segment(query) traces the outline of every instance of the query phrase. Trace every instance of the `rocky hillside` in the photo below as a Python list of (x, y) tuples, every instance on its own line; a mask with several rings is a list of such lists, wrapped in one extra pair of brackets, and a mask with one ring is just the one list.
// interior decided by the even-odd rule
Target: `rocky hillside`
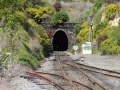
[[(33, 19), (32, 19), (30, 15), (27, 11), (30, 8), (34, 7), (37, 4), (35, 3), (41, 4), (45, 2), (36, 2), (36, 3), (29, 0), (22, 0), (24, 1), (18, 0), (14, 0), (16, 1), (10, 0), (1, 0), (0, 3), (1, 7), (0, 5), (0, 42), (2, 42), (0, 45), (0, 65), (6, 66), (11, 63), (15, 63), (16, 62), (29, 67), (36, 68), (40, 65), (39, 61), (49, 54), (50, 50), (50, 40), (46, 33), (46, 32), (43, 27), (39, 24)], [(46, 7), (46, 5), (43, 6)]]

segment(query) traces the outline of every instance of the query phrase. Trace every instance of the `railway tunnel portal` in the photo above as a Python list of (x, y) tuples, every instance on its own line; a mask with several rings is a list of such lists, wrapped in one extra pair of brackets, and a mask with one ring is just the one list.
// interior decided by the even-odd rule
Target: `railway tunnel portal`
[(50, 37), (51, 41), (51, 46), (54, 52), (55, 51), (64, 51), (68, 50), (70, 46), (74, 43), (75, 43), (75, 37), (73, 33), (73, 29), (76, 24), (82, 24), (80, 23), (65, 23), (61, 25), (55, 26), (53, 26), (49, 23), (41, 23), (41, 25), (45, 28), (46, 32), (50, 33), (49, 34), (48, 36)]
[(54, 51), (66, 51), (68, 48), (69, 40), (68, 33), (61, 29), (59, 29), (55, 31), (53, 35), (52, 42), (52, 47)]

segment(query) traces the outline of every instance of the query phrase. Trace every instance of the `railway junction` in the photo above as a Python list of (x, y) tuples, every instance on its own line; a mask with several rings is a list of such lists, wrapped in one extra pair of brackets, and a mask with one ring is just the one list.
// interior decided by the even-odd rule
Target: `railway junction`
[[(64, 26), (59, 27), (61, 28), (56, 28), (56, 26), (52, 32), (51, 39), (51, 46), (53, 50), (53, 52), (49, 58), (45, 58), (44, 62), (42, 64), (37, 70), (27, 70), (23, 72), (17, 77), (12, 80), (14, 86), (16, 86), (17, 90), (120, 90), (120, 66), (119, 68), (120, 62), (120, 57), (112, 56), (102, 56), (99, 54), (86, 54), (78, 53), (72, 54), (68, 52), (67, 53), (70, 43), (71, 43), (75, 40), (72, 41), (73, 38), (71, 32), (70, 33), (69, 28), (67, 29), (64, 28)], [(70, 26), (72, 25), (67, 24)]]
[[(89, 54), (84, 55), (81, 53), (76, 54), (74, 55), (68, 52), (67, 51), (69, 47), (70, 46), (68, 46), (71, 40), (70, 37), (70, 33), (64, 29), (55, 29), (52, 33), (53, 40), (51, 41), (53, 52), (49, 58), (46, 58), (45, 62), (43, 63), (39, 69), (31, 71), (24, 71), (23, 75), (22, 76), (21, 74), (19, 79), (21, 79), (18, 86), (19, 89), (17, 90), (120, 90), (120, 69), (119, 64), (120, 66), (120, 61), (119, 57), (113, 56), (102, 56), (98, 54)], [(25, 80), (26, 83), (21, 82), (21, 81)], [(28, 84), (29, 82), (30, 84), (30, 85)], [(31, 86), (32, 84), (32, 88)]]
[[(45, 61), (39, 69), (35, 71), (27, 71), (23, 74), (25, 75), (21, 75), (20, 79), (25, 80), (26, 83), (27, 81), (27, 84), (23, 83), (21, 83), (21, 86), (24, 87), (20, 90), (25, 90), (25, 88), (27, 88), (26, 90), (119, 90), (120, 86), (120, 73), (116, 71), (118, 71), (120, 70), (119, 65), (115, 70), (114, 66), (112, 69), (111, 66), (110, 62), (113, 58), (114, 59), (116, 63), (117, 59), (119, 64), (119, 57), (101, 56), (87, 55), (81, 56), (81, 54), (72, 55), (71, 53), (59, 51), (61, 52), (57, 52), (53, 53), (51, 57), (45, 59)], [(93, 61), (93, 63), (88, 63), (94, 59), (99, 59), (104, 60), (104, 63), (97, 63), (97, 62)], [(33, 87), (29, 88), (30, 87), (28, 83), (28, 82), (32, 83)], [(112, 70), (107, 70), (107, 68), (109, 68)], [(94, 64), (96, 64), (98, 65), (96, 67)], [(108, 66), (106, 66), (106, 64), (107, 62)], [(19, 88), (20, 86), (20, 81), (19, 83)], [(105, 66), (103, 67), (99, 68), (101, 67), (100, 66)], [(65, 53), (66, 53), (68, 54), (66, 55)], [(109, 60), (109, 64), (108, 62)], [(114, 63), (113, 65), (115, 65)], [(82, 59), (83, 58), (85, 59)], [(107, 58), (109, 59), (106, 59)], [(25, 86), (26, 84), (26, 87)]]

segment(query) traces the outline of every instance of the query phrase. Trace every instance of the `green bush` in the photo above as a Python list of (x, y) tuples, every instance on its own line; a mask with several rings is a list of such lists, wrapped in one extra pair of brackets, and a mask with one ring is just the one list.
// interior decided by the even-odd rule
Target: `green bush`
[(39, 65), (40, 64), (38, 60), (32, 55), (25, 51), (24, 51), (20, 52), (20, 53), (18, 57), (18, 63), (20, 63), (22, 65), (27, 66), (33, 68), (37, 68)]
[(66, 12), (55, 12), (57, 13), (53, 14), (51, 21), (51, 24), (55, 24), (54, 25), (63, 23), (68, 21), (69, 19), (69, 17)]
[(102, 3), (103, 5), (103, 0), (95, 0), (93, 8), (94, 7), (97, 11), (100, 7), (101, 9)]
[(117, 43), (118, 46), (120, 46), (120, 26), (119, 26), (115, 28), (113, 35), (114, 39)]
[(98, 49), (101, 43), (102, 42), (108, 38), (109, 37), (105, 34), (101, 35), (99, 35), (96, 40), (98, 47)]
[(96, 44), (98, 45), (97, 49), (103, 54), (118, 54), (119, 52), (119, 48), (116, 41), (113, 36), (114, 30), (115, 32), (114, 28), (109, 25), (110, 24), (106, 25), (103, 24), (99, 26), (97, 31), (94, 35), (96, 36), (94, 36), (95, 38), (93, 39), (96, 39)]
[(117, 6), (117, 10), (119, 17), (120, 15), (120, 2)]
[(73, 29), (73, 32), (76, 36), (78, 34), (81, 28), (82, 27), (78, 24), (76, 24)]
[(96, 25), (100, 23), (101, 21), (103, 10), (98, 10), (94, 16), (94, 22)]
[(117, 6), (114, 4), (110, 4), (106, 7), (105, 11), (106, 17), (108, 20), (115, 18), (117, 10)]
[(82, 23), (80, 32), (78, 33), (76, 39), (77, 41), (82, 43), (86, 43), (87, 40), (88, 42), (88, 35), (89, 23), (87, 22), (83, 22), (85, 23)]
[(103, 55), (108, 54), (108, 55), (119, 54), (120, 52), (120, 47), (118, 46), (117, 45), (116, 40), (115, 42), (113, 38), (108, 38), (110, 39), (107, 39), (100, 44), (100, 50)]
[(101, 22), (96, 26), (95, 30), (95, 34), (98, 30), (103, 29), (109, 24), (106, 22)]
[(26, 10), (35, 21), (39, 23), (40, 22), (44, 19), (48, 17), (46, 16), (53, 14), (54, 11), (53, 10), (51, 7), (47, 6), (45, 7), (37, 6), (34, 8), (27, 8)]

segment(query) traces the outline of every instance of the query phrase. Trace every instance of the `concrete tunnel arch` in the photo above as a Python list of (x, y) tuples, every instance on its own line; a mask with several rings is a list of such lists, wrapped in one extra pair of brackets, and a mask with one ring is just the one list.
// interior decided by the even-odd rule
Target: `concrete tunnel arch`
[(66, 51), (68, 48), (68, 38), (67, 34), (64, 30), (58, 29), (60, 30), (56, 30), (53, 36), (52, 44), (53, 48), (53, 51)]

